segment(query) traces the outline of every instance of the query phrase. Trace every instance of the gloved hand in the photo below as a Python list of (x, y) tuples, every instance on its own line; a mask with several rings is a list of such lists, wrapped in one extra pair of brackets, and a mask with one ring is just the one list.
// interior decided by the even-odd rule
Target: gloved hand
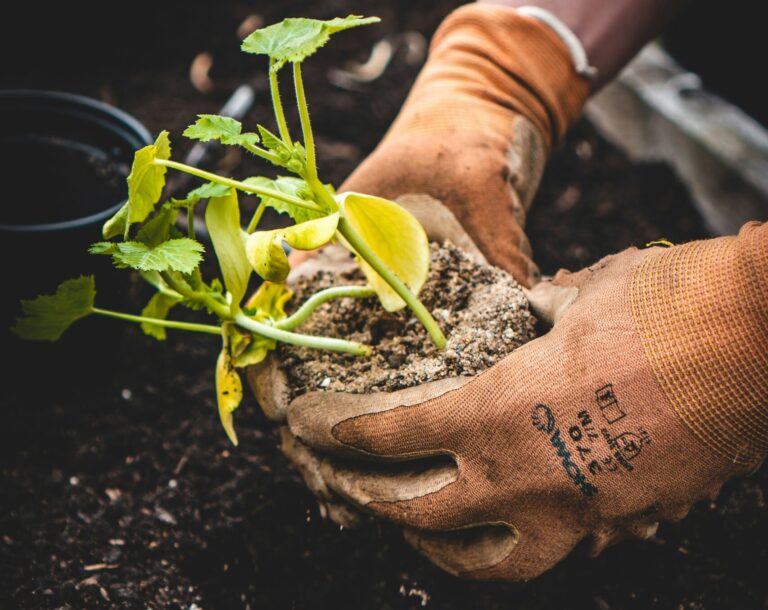
[(481, 4), (465, 5), (448, 16), (433, 37), (428, 59), (397, 118), (376, 150), (353, 173), (340, 190), (362, 192), (397, 200), (405, 195), (420, 196), (425, 214), (417, 214), (421, 220), (428, 218), (430, 197), (445, 204), (491, 263), (507, 270), (522, 284), (529, 287), (538, 281), (539, 272), (531, 260), (531, 248), (522, 230), (526, 212), (537, 189), (548, 153), (580, 113), (589, 88), (587, 80), (576, 73), (568, 48), (548, 26), (506, 7)]
[(715, 496), (726, 479), (755, 470), (768, 452), (768, 224), (749, 223), (738, 235), (667, 248), (630, 249), (574, 274), (560, 272), (551, 284), (543, 281), (532, 292), (533, 303), (548, 304), (556, 326), (477, 377), (442, 380), (387, 394), (357, 395), (316, 391), (294, 399), (287, 412), (293, 445), (298, 439), (326, 457), (319, 460), (307, 449), (318, 484), (371, 514), (404, 525), (407, 539), (443, 569), (470, 578), (530, 579), (553, 566), (584, 540), (593, 554), (622, 538), (651, 536), (658, 522), (682, 519), (694, 502)]

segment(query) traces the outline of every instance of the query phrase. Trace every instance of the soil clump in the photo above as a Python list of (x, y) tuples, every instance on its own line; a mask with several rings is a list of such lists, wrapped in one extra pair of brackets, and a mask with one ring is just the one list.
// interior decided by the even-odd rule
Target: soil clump
[[(476, 375), (534, 337), (536, 320), (520, 285), (507, 272), (495, 267), (475, 262), (453, 244), (447, 242), (441, 246), (432, 243), (430, 273), (419, 297), (441, 327), (447, 339), (446, 349), (442, 350), (435, 346), (423, 327), (407, 308), (393, 313), (386, 312), (376, 298), (333, 300), (321, 306), (299, 330), (303, 333), (343, 338), (370, 345), (375, 349), (370, 359), (283, 344), (278, 357), (288, 375), (293, 397), (314, 390), (342, 391), (356, 393), (391, 391), (449, 377)], [(298, 281), (292, 301), (296, 307), (316, 291), (333, 286), (365, 283), (362, 273), (356, 270), (340, 274), (324, 270)]]

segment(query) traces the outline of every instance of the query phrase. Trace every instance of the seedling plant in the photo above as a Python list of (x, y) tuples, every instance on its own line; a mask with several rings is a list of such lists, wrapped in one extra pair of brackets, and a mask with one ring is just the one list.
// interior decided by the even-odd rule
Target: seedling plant
[[(371, 347), (345, 339), (302, 334), (296, 330), (322, 304), (334, 298), (377, 296), (387, 312), (409, 307), (439, 348), (446, 344), (441, 329), (416, 296), (426, 279), (429, 266), (429, 247), (425, 232), (415, 217), (393, 201), (358, 193), (338, 193), (318, 176), (314, 140), (302, 76), (302, 63), (339, 31), (379, 21), (374, 17), (351, 16), (329, 20), (289, 19), (253, 32), (242, 43), (243, 52), (269, 56), (268, 76), (277, 134), (260, 124), (254, 132), (244, 132), (240, 121), (218, 115), (202, 115), (183, 132), (187, 138), (242, 148), (291, 174), (271, 177), (258, 176), (239, 181), (172, 160), (169, 134), (163, 130), (154, 143), (136, 152), (128, 182), (128, 201), (103, 227), (103, 240), (90, 246), (91, 254), (109, 256), (118, 268), (137, 270), (157, 290), (139, 315), (98, 308), (95, 303), (96, 289), (92, 275), (64, 281), (53, 294), (22, 302), (22, 313), (12, 330), (23, 339), (56, 341), (73, 322), (90, 315), (101, 315), (138, 323), (146, 334), (163, 341), (169, 328), (221, 336), (222, 344), (215, 371), (219, 415), (226, 434), (237, 445), (232, 413), (241, 402), (243, 389), (237, 370), (263, 361), (279, 342), (364, 356), (370, 355)], [(284, 308), (292, 293), (285, 283), (291, 268), (283, 244), (299, 250), (313, 250), (335, 241), (352, 251), (367, 280), (367, 286), (338, 286), (318, 291), (288, 316)], [(302, 137), (302, 142), (292, 138), (281, 99), (278, 78), (290, 64)], [(205, 223), (222, 276), (207, 280), (199, 269), (206, 248), (196, 237), (195, 208), (205, 204)], [(188, 173), (204, 182), (181, 199), (161, 201), (168, 169)], [(295, 224), (285, 228), (260, 231), (259, 224), (267, 207), (289, 216)], [(206, 311), (217, 323), (197, 323), (168, 319), (176, 306)], [(241, 220), (240, 193), (257, 196), (260, 202), (244, 229)], [(264, 281), (250, 298), (245, 297), (254, 271)], [(186, 214), (186, 234), (176, 227), (178, 214)]]

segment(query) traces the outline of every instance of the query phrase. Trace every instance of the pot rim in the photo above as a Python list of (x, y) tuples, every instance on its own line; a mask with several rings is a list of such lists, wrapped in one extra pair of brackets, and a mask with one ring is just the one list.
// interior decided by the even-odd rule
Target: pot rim
[[(104, 102), (81, 95), (67, 92), (41, 89), (8, 89), (0, 91), (0, 99), (24, 99), (59, 102), (63, 109), (68, 106), (85, 112), (87, 119), (96, 121), (106, 119), (118, 126), (122, 126), (144, 145), (152, 144), (152, 137), (148, 129), (134, 117), (122, 110)], [(117, 212), (124, 204), (125, 199), (98, 212), (85, 216), (59, 222), (35, 224), (6, 224), (0, 223), (0, 233), (36, 233), (62, 231), (86, 226), (106, 220)]]

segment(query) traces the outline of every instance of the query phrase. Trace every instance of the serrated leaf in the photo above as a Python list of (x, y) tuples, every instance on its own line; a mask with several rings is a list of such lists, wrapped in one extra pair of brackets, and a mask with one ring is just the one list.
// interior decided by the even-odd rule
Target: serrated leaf
[[(387, 267), (401, 279), (414, 294), (418, 294), (428, 275), (430, 258), (429, 243), (424, 229), (412, 214), (396, 203), (382, 198), (349, 192), (336, 196), (345, 217), (370, 248), (374, 251)], [(375, 290), (383, 306), (388, 311), (395, 311), (402, 308), (406, 305), (399, 295), (364, 261), (358, 257), (358, 262), (372, 288)]]
[(177, 271), (187, 274), (191, 273), (199, 264), (202, 259), (203, 245), (196, 241), (189, 238), (179, 238), (164, 242), (155, 247), (151, 247), (141, 242), (122, 242), (118, 244), (118, 251), (113, 255), (116, 262), (125, 266), (142, 271)]
[(222, 144), (233, 145), (248, 145), (253, 146), (259, 143), (260, 139), (256, 133), (242, 133), (242, 124), (233, 118), (209, 114), (199, 114), (196, 123), (190, 126), (184, 131), (183, 135), (189, 138), (207, 142), (213, 140), (219, 140)]
[(11, 329), (13, 333), (25, 340), (41, 340), (56, 341), (69, 327), (74, 322), (92, 313), (95, 296), (95, 282), (93, 276), (81, 276), (81, 277), (64, 281), (52, 295), (41, 295), (31, 300), (23, 300), (21, 304), (23, 316), (17, 319), (15, 324)]
[(211, 198), (206, 206), (205, 221), (224, 279), (224, 284), (232, 296), (232, 305), (238, 307), (247, 289), (251, 268), (246, 255), (237, 194), (233, 189), (229, 194), (223, 197)]
[(89, 253), (95, 255), (113, 255), (117, 248), (116, 242), (102, 241), (101, 242), (97, 242), (91, 245), (88, 250)]
[(177, 209), (190, 207), (202, 200), (214, 197), (223, 197), (233, 190), (232, 187), (212, 182), (208, 182), (188, 192), (185, 198), (181, 199), (172, 199), (166, 204)]
[(220, 353), (217, 360), (215, 377), (218, 411), (222, 425), (230, 441), (236, 446), (238, 445), (237, 435), (234, 429), (232, 413), (237, 409), (242, 400), (243, 392), (241, 379), (234, 367), (226, 346)]
[[(253, 177), (245, 179), (244, 183), (263, 188), (267, 188), (316, 203), (311, 197), (311, 191), (304, 179), (279, 175), (275, 180), (264, 177)], [(275, 210), (279, 213), (284, 213), (288, 215), (298, 224), (323, 217), (325, 213), (306, 209), (273, 197), (260, 197), (265, 205)]]
[(263, 143), (266, 148), (278, 154), (283, 151), (288, 153), (290, 152), (287, 145), (282, 140), (282, 139), (270, 131), (266, 128), (259, 124), (257, 128), (260, 134)]
[[(161, 292), (157, 292), (143, 309), (141, 313), (142, 316), (158, 319), (166, 319), (169, 312), (175, 305), (182, 301), (182, 296), (174, 296)], [(159, 340), (165, 340), (167, 335), (165, 327), (155, 324), (145, 322), (141, 324), (142, 332)]]
[(154, 247), (168, 240), (171, 232), (171, 228), (175, 225), (178, 213), (176, 209), (171, 206), (166, 204), (159, 210), (155, 216), (142, 226), (136, 235), (136, 240), (148, 245)]
[(331, 35), (340, 31), (359, 26), (377, 22), (380, 18), (374, 17), (365, 18), (354, 15), (350, 15), (345, 18), (336, 18), (326, 21), (304, 18), (289, 18), (277, 23), (253, 32), (243, 41), (241, 48), (245, 52), (270, 56), (274, 61), (271, 69), (275, 71), (280, 69), (286, 62), (300, 62), (314, 53), (327, 42)]
[(125, 234), (127, 225), (138, 222), (143, 222), (152, 211), (161, 195), (165, 184), (166, 167), (155, 165), (153, 160), (158, 159), (166, 160), (170, 158), (171, 150), (167, 131), (162, 131), (154, 143), (136, 151), (130, 173), (127, 178), (128, 188), (128, 199), (126, 203), (103, 227), (103, 237), (107, 239)]
[(290, 270), (288, 259), (282, 245), (283, 240), (293, 248), (301, 250), (312, 250), (320, 247), (331, 241), (335, 235), (339, 219), (339, 212), (324, 217), (311, 220), (285, 228), (268, 231), (257, 231), (248, 236), (245, 246), (246, 254), (249, 262), (255, 271), (265, 280), (280, 283), (284, 282)]
[(287, 143), (270, 131), (261, 125), (257, 125), (257, 129), (261, 135), (262, 141), (265, 147), (278, 158), (274, 163), (285, 168), (294, 173), (301, 175), (306, 168), (306, 152), (303, 146), (299, 142)]
[(232, 187), (218, 183), (213, 182), (209, 182), (198, 187), (187, 194), (185, 200), (189, 202), (195, 202), (204, 199), (216, 197), (223, 197), (230, 193), (233, 189)]

